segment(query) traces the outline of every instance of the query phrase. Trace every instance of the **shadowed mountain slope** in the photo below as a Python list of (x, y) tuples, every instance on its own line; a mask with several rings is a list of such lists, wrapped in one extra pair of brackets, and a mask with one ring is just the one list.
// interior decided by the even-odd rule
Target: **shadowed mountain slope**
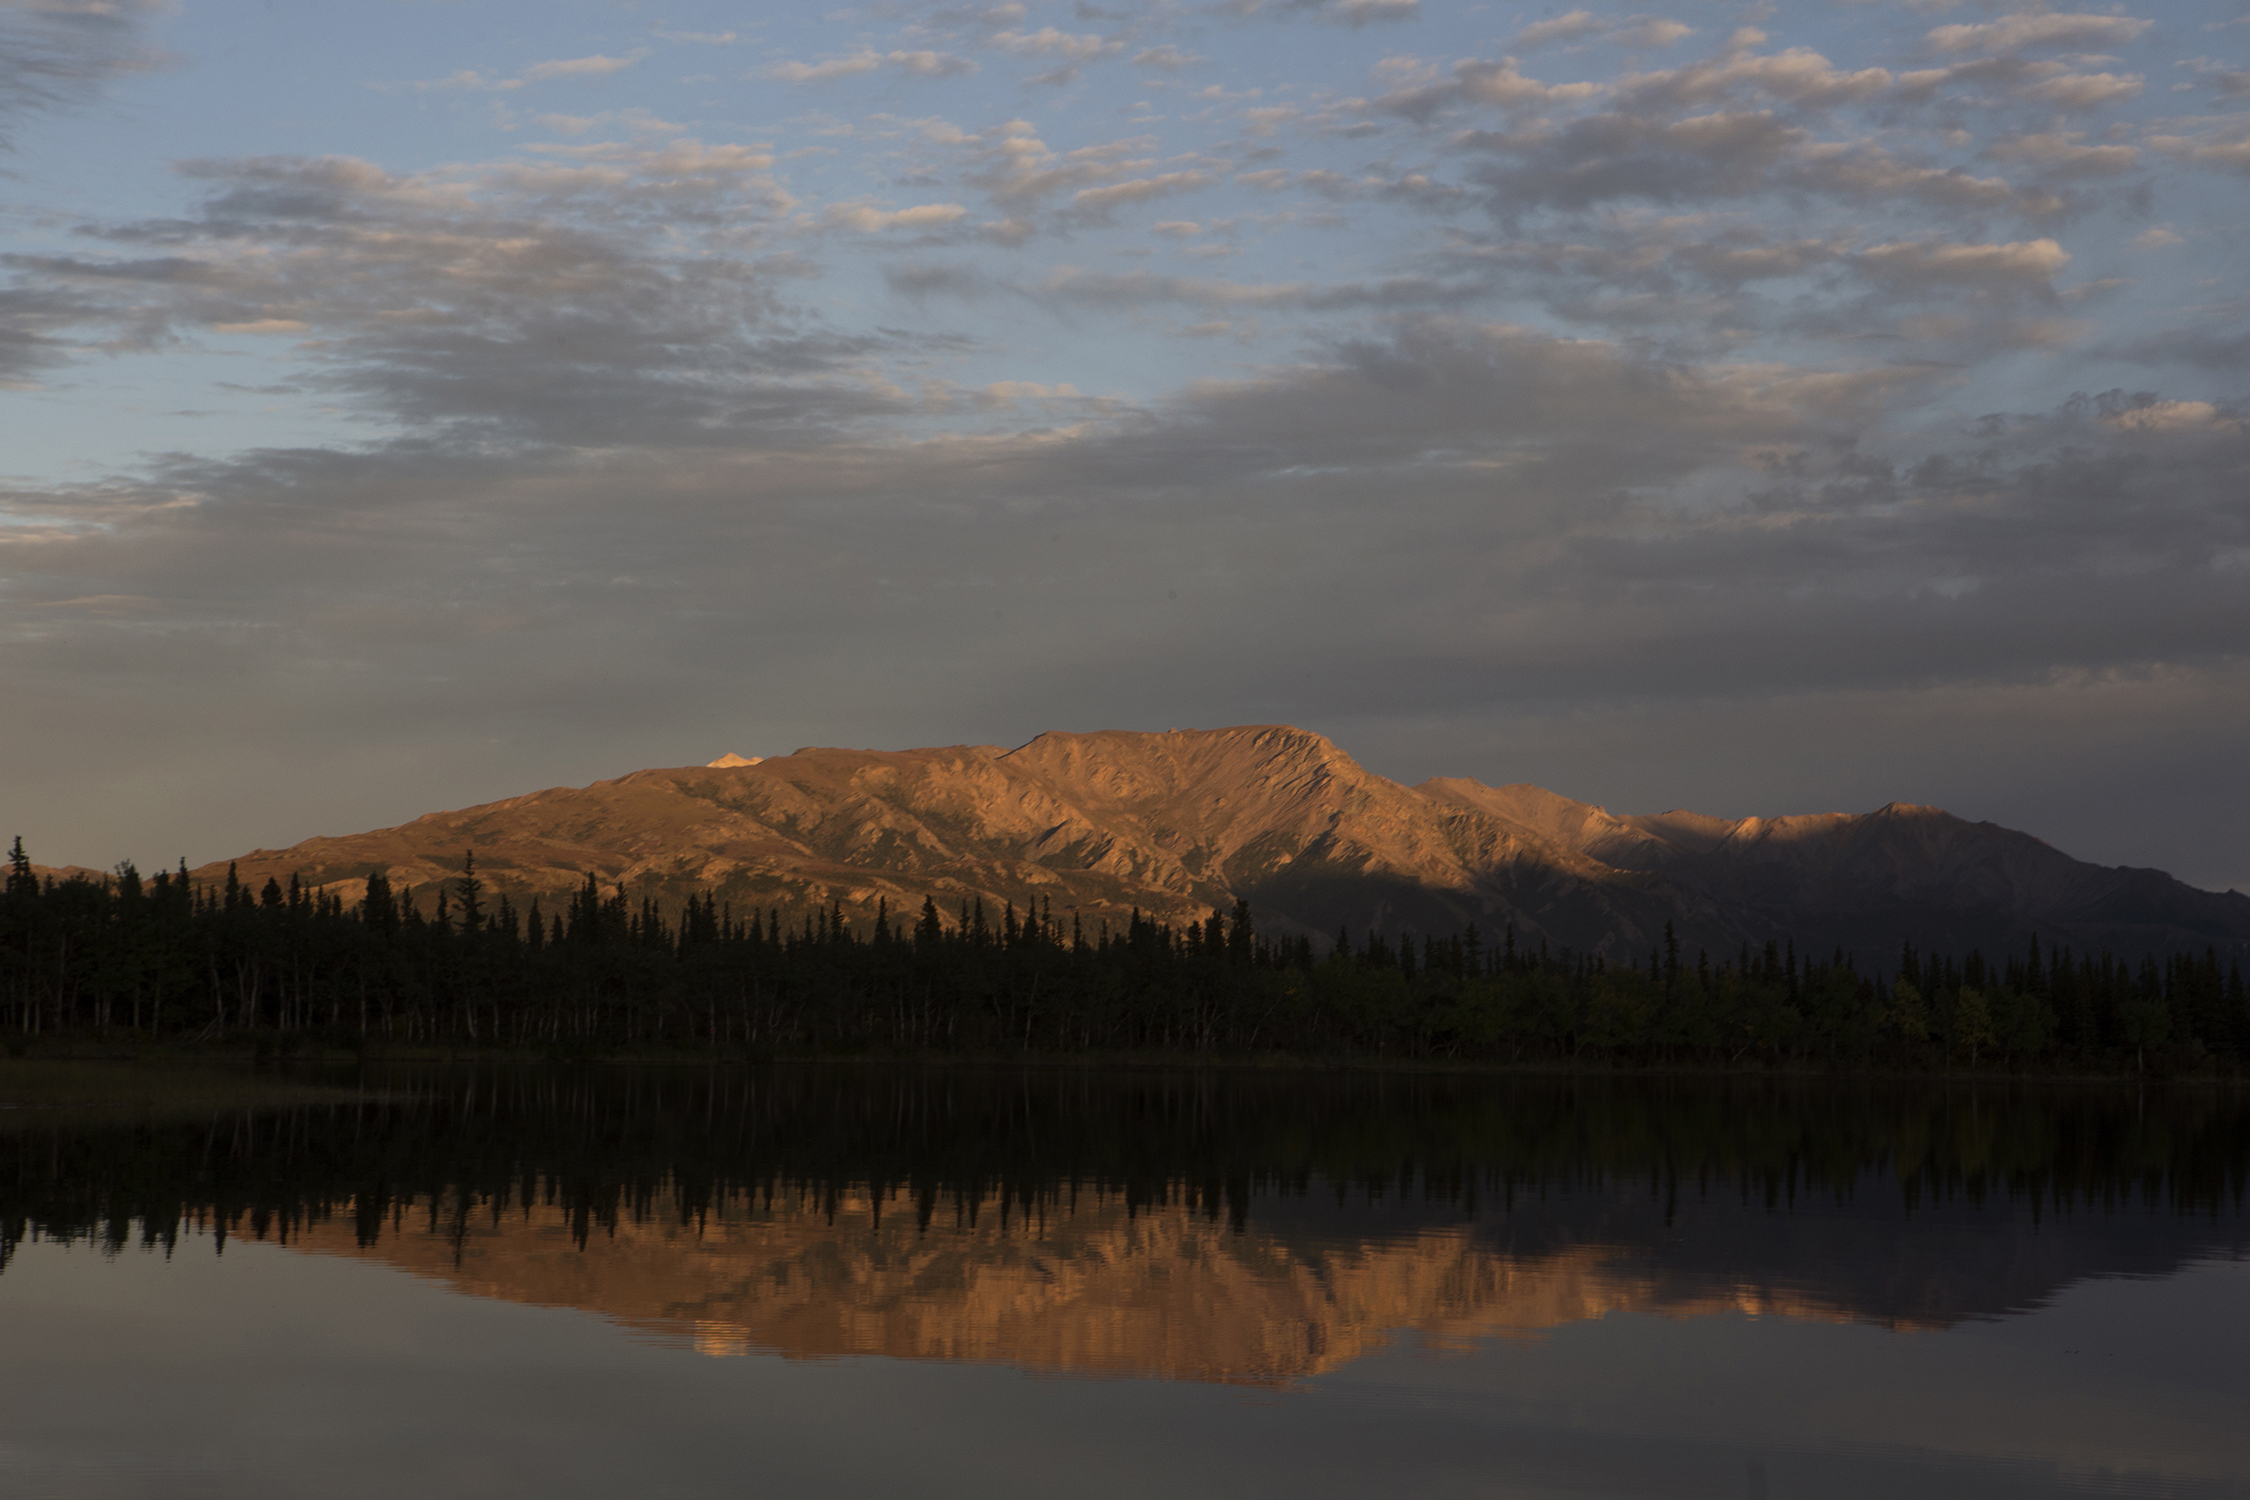
[(1993, 949), (2029, 939), (2122, 948), (2250, 948), (2250, 896), (2201, 892), (2155, 872), (2084, 865), (2027, 835), (1900, 803), (1871, 813), (1730, 821), (1681, 812), (1623, 818), (1538, 788), (1439, 778), (1412, 789), (1371, 774), (1324, 737), (1282, 725), (1208, 731), (1047, 733), (1016, 749), (953, 747), (890, 752), (813, 748), (753, 763), (642, 771), (584, 788), (554, 788), (381, 830), (244, 855), (239, 873), (253, 884), (294, 874), (355, 899), (371, 870), (423, 892), (458, 873), (468, 848), (492, 890), (553, 902), (592, 876), (668, 905), (705, 891), (735, 903), (797, 911), (836, 900), (862, 919), (880, 902), (907, 918), (931, 895), (950, 917), (963, 901), (1043, 903), (1087, 926), (1121, 923), (1133, 908), (1176, 923), (1249, 899), (1263, 931), (1331, 935), (1339, 928), (1451, 932), (1471, 922), (1561, 946), (1645, 953), (1673, 920), (1688, 943), (1722, 948), (1776, 937), (1876, 954), (1900, 942)]
[(1885, 929), (1934, 948), (2019, 947), (2036, 934), (2044, 940), (2133, 952), (2211, 947), (2238, 952), (2250, 938), (2250, 896), (2201, 891), (2155, 870), (2099, 866), (2073, 859), (2034, 837), (1989, 823), (1970, 823), (1935, 807), (1893, 802), (1875, 812), (1724, 820), (1682, 811), (1624, 817), (1529, 786), (1489, 788), (1468, 781), (1438, 779), (1419, 789), (1530, 827), (1614, 869), (1675, 877), (1729, 911), (1754, 913), (1803, 942), (1865, 951)]

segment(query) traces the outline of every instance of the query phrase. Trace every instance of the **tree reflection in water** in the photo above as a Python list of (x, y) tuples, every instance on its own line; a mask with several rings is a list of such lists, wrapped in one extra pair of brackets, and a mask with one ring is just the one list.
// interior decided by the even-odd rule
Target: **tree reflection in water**
[(1387, 1074), (837, 1067), (368, 1068), (330, 1103), (90, 1122), (18, 1115), (0, 1141), (0, 1265), (28, 1235), (172, 1249), (192, 1230), (387, 1262), (482, 1297), (583, 1308), (714, 1354), (756, 1351), (1002, 1362), (1044, 1370), (1273, 1384), (1336, 1369), (1407, 1328), (1441, 1344), (1528, 1335), (1619, 1310), (1687, 1317), (1725, 1311), (1930, 1328), (2032, 1308), (2090, 1275), (2155, 1274), (2241, 1246), (2250, 1107), (2237, 1093), (1783, 1081), (1598, 1080)]

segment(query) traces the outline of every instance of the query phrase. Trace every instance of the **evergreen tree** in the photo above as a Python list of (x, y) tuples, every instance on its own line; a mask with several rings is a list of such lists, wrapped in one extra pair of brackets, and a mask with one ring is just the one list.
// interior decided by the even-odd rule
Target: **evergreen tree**
[(453, 882), (458, 893), (461, 912), (461, 929), (464, 934), (473, 937), (482, 929), (484, 918), (482, 895), (483, 883), (475, 873), (474, 850), (465, 851), (462, 874)]

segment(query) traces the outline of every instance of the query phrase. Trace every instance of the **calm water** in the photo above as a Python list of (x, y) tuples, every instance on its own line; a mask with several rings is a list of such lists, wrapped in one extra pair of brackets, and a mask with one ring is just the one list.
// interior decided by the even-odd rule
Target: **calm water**
[(0, 1111), (0, 1494), (34, 1496), (935, 1495), (2250, 1496), (2250, 1270), (2244, 1263), (2250, 1098), (2203, 1092), (837, 1068), (372, 1070), (315, 1105)]

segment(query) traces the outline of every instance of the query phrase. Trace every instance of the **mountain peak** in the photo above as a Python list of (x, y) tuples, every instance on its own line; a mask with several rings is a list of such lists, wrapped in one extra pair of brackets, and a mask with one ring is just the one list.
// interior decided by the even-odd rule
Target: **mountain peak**
[[(244, 856), (245, 882), (298, 875), (351, 901), (374, 869), (426, 901), (473, 847), (496, 895), (566, 897), (591, 877), (667, 903), (711, 894), (748, 907), (914, 910), (933, 895), (949, 912), (981, 900), (988, 912), (1035, 901), (1096, 931), (1133, 913), (1181, 925), (1247, 899), (1265, 932), (1327, 939), (1339, 928), (1438, 935), (1477, 925), (1586, 952), (1644, 954), (1672, 923), (1681, 941), (1722, 951), (1779, 938), (1881, 958), (1906, 937), (1925, 947), (2002, 951), (2030, 932), (2077, 947), (2250, 949), (2250, 898), (2194, 891), (2155, 872), (2107, 871), (2069, 859), (2031, 837), (1900, 801), (1876, 813), (1721, 819), (1683, 812), (1625, 816), (1533, 786), (1437, 777), (1411, 789), (1366, 770), (1324, 735), (1267, 723), (1206, 730), (1045, 732), (1012, 750), (966, 746), (890, 751), (819, 749), (767, 760), (730, 753), (707, 765), (727, 777), (657, 770), (421, 818), (405, 826)], [(224, 879), (224, 861), (198, 877)]]
[(1072, 782), (1083, 780), (1129, 798), (1202, 794), (1235, 796), (1253, 785), (1270, 785), (1275, 777), (1326, 767), (1366, 776), (1347, 754), (1323, 736), (1286, 725), (1253, 725), (1211, 730), (1124, 731), (1044, 732), (1001, 758), (1012, 767)]

